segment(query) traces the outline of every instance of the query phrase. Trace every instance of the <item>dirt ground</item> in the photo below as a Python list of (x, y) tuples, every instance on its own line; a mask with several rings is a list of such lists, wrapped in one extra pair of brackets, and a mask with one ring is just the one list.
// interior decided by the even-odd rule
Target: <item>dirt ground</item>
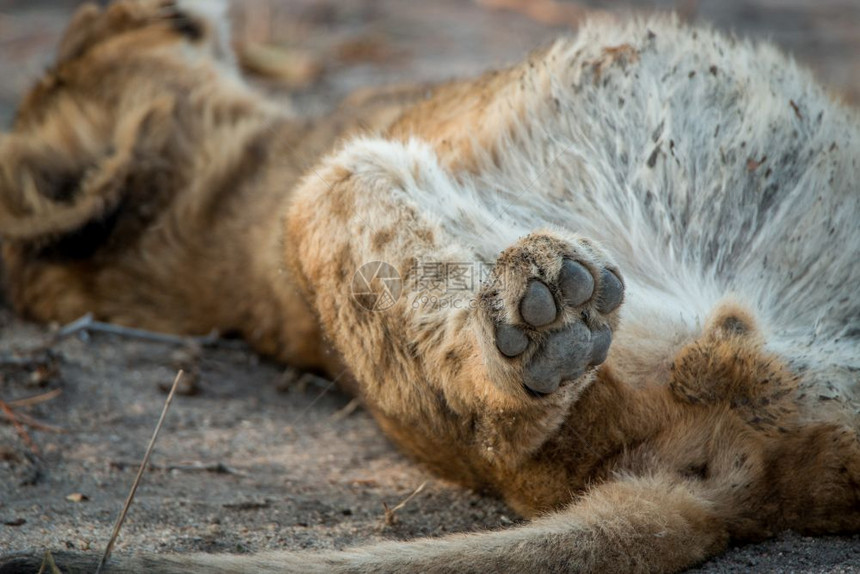
[[(176, 398), (117, 545), (117, 552), (158, 551), (246, 552), (265, 549), (338, 548), (361, 543), (505, 527), (518, 521), (504, 505), (436, 478), (395, 451), (368, 416), (324, 380), (260, 359), (236, 341), (206, 347), (148, 342), (115, 335), (82, 332), (56, 340), (56, 328), (21, 321), (0, 304), (0, 399), (8, 403), (54, 391), (54, 399), (16, 410), (67, 432), (29, 429), (30, 444), (0, 416), (0, 553), (35, 547), (101, 552), (131, 483), (177, 368), (189, 370), (196, 384)], [(574, 26), (583, 5), (515, 0), (439, 0), (432, 2), (381, 0), (262, 2), (245, 2), (235, 9), (239, 42), (266, 48), (264, 62), (277, 64), (260, 84), (303, 114), (323, 113), (351, 89), (401, 81), (444, 79), (507, 63)], [(849, 102), (860, 103), (860, 1), (736, 0), (706, 2), (649, 1), (589, 3), (612, 12), (678, 9), (687, 20), (704, 21), (755, 39), (771, 39), (814, 69), (820, 79)], [(9, 126), (17, 99), (50, 59), (56, 41), (76, 2), (0, 0), (0, 124)], [(788, 533), (768, 543), (737, 548), (701, 567), (697, 572), (860, 572), (860, 536), (811, 539)], [(423, 487), (387, 522), (384, 504), (393, 507)], [(248, 65), (260, 64), (259, 49)], [(498, 10), (502, 3), (519, 10)]]

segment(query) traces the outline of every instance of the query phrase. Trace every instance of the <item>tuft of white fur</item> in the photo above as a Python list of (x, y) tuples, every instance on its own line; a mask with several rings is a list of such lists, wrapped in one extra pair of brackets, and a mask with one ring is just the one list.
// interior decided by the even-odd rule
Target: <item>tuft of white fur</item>
[(700, 332), (708, 314), (724, 299), (738, 300), (756, 313), (771, 348), (788, 359), (802, 374), (811, 394), (849, 401), (857, 399), (860, 364), (860, 165), (860, 119), (857, 112), (834, 101), (805, 70), (767, 44), (754, 45), (704, 29), (690, 29), (669, 18), (607, 25), (596, 21), (585, 25), (574, 39), (561, 40), (524, 72), (521, 91), (491, 104), (500, 115), (526, 110), (473, 174), (448, 174), (439, 164), (429, 146), (414, 141), (403, 144), (362, 139), (343, 150), (354, 158), (373, 156), (376, 167), (407, 182), (411, 201), (438, 220), (439, 226), (476, 260), (489, 261), (520, 236), (555, 225), (595, 240), (610, 252), (626, 277), (627, 297), (615, 345), (664, 350)]
[(230, 4), (228, 0), (177, 0), (177, 7), (191, 15), (199, 17), (206, 21), (212, 29), (214, 34), (213, 45), (215, 57), (232, 68), (236, 68), (235, 56), (231, 46), (231, 27), (229, 17)]

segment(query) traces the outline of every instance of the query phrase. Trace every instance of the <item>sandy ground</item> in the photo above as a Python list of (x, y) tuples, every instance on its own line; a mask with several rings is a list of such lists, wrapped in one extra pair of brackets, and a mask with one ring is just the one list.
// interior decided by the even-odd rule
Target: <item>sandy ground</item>
[[(265, 549), (337, 548), (360, 543), (510, 526), (518, 521), (502, 503), (443, 482), (397, 453), (362, 409), (351, 411), (349, 398), (336, 393), (326, 381), (260, 359), (236, 342), (204, 348), (146, 342), (113, 335), (79, 333), (55, 342), (53, 329), (21, 321), (0, 305), (0, 400), (9, 402), (57, 390), (60, 394), (51, 400), (19, 411), (67, 432), (30, 431), (31, 446), (0, 418), (0, 552), (36, 547), (101, 551), (127, 492), (177, 367), (191, 371), (197, 384), (176, 399), (117, 546), (117, 551), (197, 551), (244, 552)], [(461, 0), (426, 2), (365, 1), (317, 2), (303, 0), (286, 3), (245, 2), (239, 13), (239, 36), (278, 46), (285, 56), (302, 58), (310, 72), (285, 84), (270, 80), (264, 83), (279, 99), (305, 113), (322, 113), (352, 88), (400, 81), (442, 79), (514, 61), (530, 49), (569, 29), (571, 11), (551, 17), (533, 11), (530, 17)], [(719, 27), (757, 38), (770, 38), (812, 67), (823, 81), (849, 101), (860, 102), (860, 1), (826, 0), (813, 5), (796, 0), (731, 0), (723, 2), (603, 2), (601, 8), (613, 11), (679, 8), (688, 19), (710, 21)], [(0, 123), (8, 126), (21, 93), (49, 60), (57, 38), (76, 2), (0, 0)], [(738, 548), (700, 568), (698, 572), (860, 572), (860, 537), (807, 538), (788, 533), (771, 542)], [(4, 359), (38, 347), (49, 349), (16, 366)], [(383, 505), (393, 507), (423, 486), (388, 522)]]

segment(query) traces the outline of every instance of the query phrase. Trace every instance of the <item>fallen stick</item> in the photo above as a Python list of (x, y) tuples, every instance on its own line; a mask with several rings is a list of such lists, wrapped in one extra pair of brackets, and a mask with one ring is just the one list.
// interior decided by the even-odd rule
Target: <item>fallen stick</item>
[(408, 496), (393, 508), (389, 508), (387, 504), (383, 501), (384, 513), (384, 526), (390, 526), (394, 524), (396, 519), (395, 514), (397, 511), (405, 507), (405, 505), (421, 492), (422, 492), (428, 481), (425, 481), (420, 485)]
[(38, 574), (62, 574), (56, 564), (50, 551), (46, 551), (44, 556), (43, 561)]
[[(158, 464), (152, 463), (148, 465), (149, 470), (170, 471), (176, 470), (185, 471), (200, 471), (211, 472), (221, 474), (230, 474), (240, 476), (245, 476), (245, 473), (227, 465), (222, 462), (212, 462), (208, 463), (200, 462), (193, 462), (185, 464)], [(120, 461), (111, 461), (109, 465), (120, 470), (137, 464), (136, 462)]]
[(158, 436), (175, 393), (177, 387), (183, 375), (183, 371), (179, 370), (164, 404), (161, 414), (150, 441), (133, 484), (121, 512), (116, 521), (112, 534), (105, 551), (97, 567), (96, 574), (99, 574), (107, 561), (109, 557), (141, 480), (144, 472), (148, 464)]
[(65, 429), (47, 424), (41, 422), (26, 414), (15, 412), (7, 402), (0, 400), (0, 410), (7, 419), (14, 424), (19, 423), (30, 427), (37, 430), (56, 433), (66, 433)]
[[(63, 326), (42, 343), (32, 348), (20, 350), (9, 356), (0, 356), (0, 366), (25, 367), (37, 368), (49, 366), (54, 357), (50, 355), (52, 347), (60, 341), (78, 333), (103, 333), (152, 342), (179, 346), (218, 347), (242, 350), (248, 349), (247, 343), (241, 340), (233, 340), (221, 338), (218, 332), (214, 331), (204, 336), (178, 335), (158, 332), (108, 323), (95, 320), (90, 312)], [(44, 357), (35, 357), (40, 353), (49, 353)]]
[(0, 413), (2, 413), (6, 419), (10, 421), (19, 436), (24, 443), (30, 450), (36, 456), (40, 455), (40, 451), (38, 447), (32, 439), (23, 424), (15, 413), (4, 403), (0, 400)]
[(62, 389), (54, 389), (54, 390), (28, 398), (11, 401), (7, 401), (6, 403), (9, 407), (14, 408), (32, 406), (46, 402), (62, 394)]
[(108, 323), (95, 320), (90, 312), (80, 318), (60, 328), (54, 335), (54, 341), (59, 340), (81, 332), (99, 332), (160, 343), (186, 345), (190, 343), (202, 346), (211, 346), (224, 341), (214, 332), (204, 336), (184, 336), (158, 332)]
[(329, 417), (331, 421), (337, 422), (344, 419), (348, 417), (357, 410), (361, 403), (360, 399), (356, 397), (351, 400), (348, 404), (334, 413)]

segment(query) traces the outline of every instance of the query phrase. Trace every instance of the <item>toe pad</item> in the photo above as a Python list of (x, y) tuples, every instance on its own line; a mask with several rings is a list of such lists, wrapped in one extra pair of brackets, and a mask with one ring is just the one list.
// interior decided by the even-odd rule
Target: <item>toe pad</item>
[(590, 271), (582, 264), (572, 260), (566, 259), (563, 264), (559, 277), (559, 287), (562, 293), (564, 299), (566, 304), (576, 307), (582, 305), (592, 298), (594, 287), (594, 279)]
[(499, 351), (504, 355), (508, 357), (515, 357), (521, 354), (526, 350), (529, 340), (525, 333), (517, 327), (507, 324), (501, 324), (496, 327), (496, 345)]
[(597, 303), (597, 310), (602, 313), (608, 313), (616, 309), (621, 303), (623, 298), (624, 288), (619, 278), (610, 270), (604, 269), (601, 274), (601, 282), (599, 296)]
[(524, 296), (520, 304), (520, 312), (522, 317), (525, 322), (534, 327), (539, 327), (544, 326), (554, 321), (557, 314), (557, 310), (553, 296), (548, 287), (543, 283), (536, 280), (531, 280), (528, 285)]

